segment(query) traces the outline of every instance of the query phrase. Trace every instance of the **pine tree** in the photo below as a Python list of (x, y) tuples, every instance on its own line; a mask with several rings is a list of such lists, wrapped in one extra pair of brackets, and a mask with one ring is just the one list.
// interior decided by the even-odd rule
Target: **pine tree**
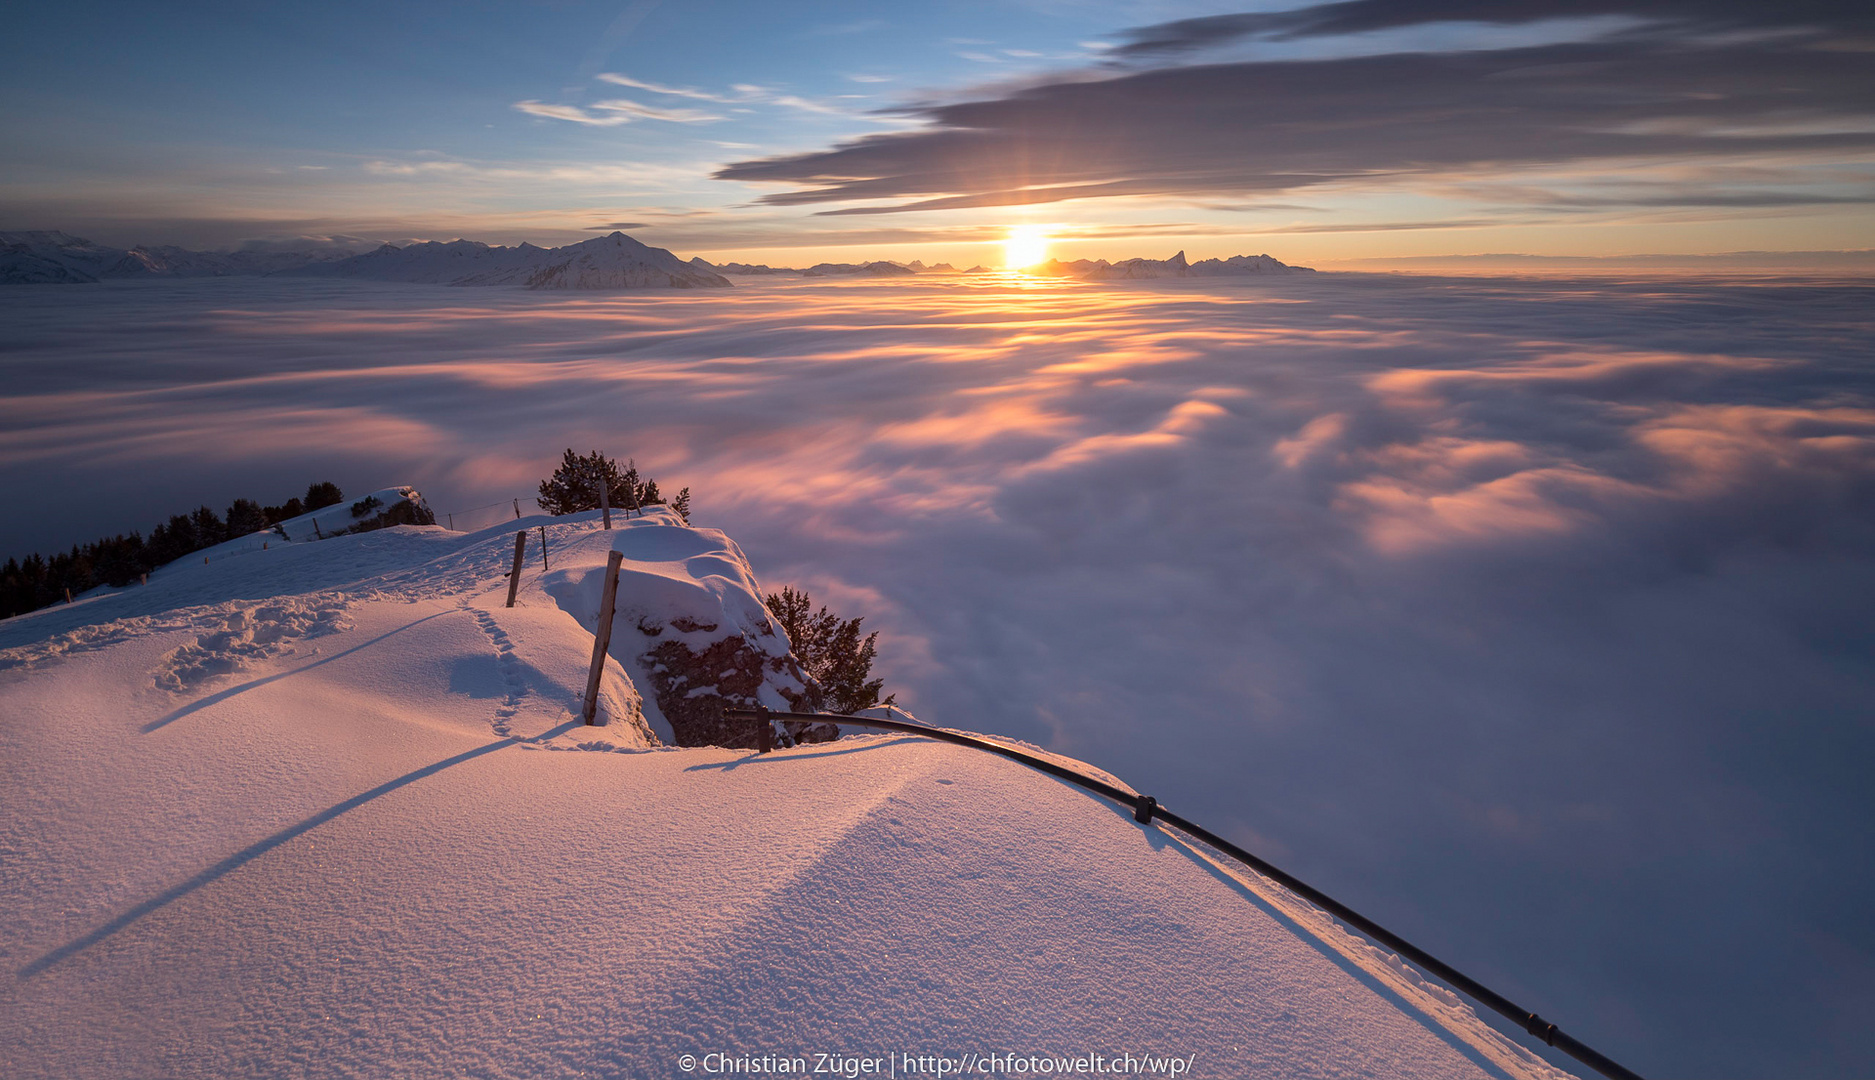
[(202, 505), (190, 517), (196, 536), (197, 546), (194, 550), (220, 543), (228, 538), (225, 525), (222, 520), (210, 507)]
[(842, 620), (823, 604), (816, 613), (808, 593), (785, 586), (781, 593), (765, 596), (766, 605), (787, 634), (794, 655), (823, 690), (822, 706), (832, 713), (849, 715), (875, 706), (896, 704), (896, 694), (880, 699), (884, 679), (869, 679), (871, 665), (876, 656), (876, 631), (862, 638), (859, 631), (864, 617)]
[[(596, 508), (599, 504), (597, 479), (603, 470), (598, 462), (576, 454), (567, 447), (561, 464), (548, 479), (540, 483), (537, 504), (548, 513), (558, 516)], [(596, 452), (590, 457), (599, 458)]]
[(675, 511), (686, 525), (690, 524), (690, 490), (686, 485), (670, 503), (671, 509)]
[(662, 501), (655, 481), (647, 477), (642, 480), (631, 460), (622, 471), (615, 461), (596, 451), (580, 456), (567, 447), (560, 465), (549, 478), (540, 482), (537, 504), (550, 514), (559, 515), (599, 509), (599, 494), (603, 487), (608, 491), (611, 506), (622, 511), (631, 511)]
[(311, 511), (338, 504), (343, 501), (343, 494), (339, 486), (331, 481), (310, 483), (304, 498), (305, 511)]
[(304, 514), (306, 509), (300, 498), (296, 497), (279, 506), (270, 506), (263, 508), (263, 514), (269, 526)]
[[(641, 487), (639, 475), (635, 467), (635, 461), (628, 458), (628, 464), (623, 472), (619, 474), (612, 495), (617, 504), (629, 510), (634, 511), (641, 509), (644, 504), (641, 495)], [(607, 463), (615, 468), (615, 463)]]
[(236, 498), (227, 510), (225, 526), (229, 538), (246, 536), (266, 528), (268, 523), (262, 508), (254, 501), (243, 498)]

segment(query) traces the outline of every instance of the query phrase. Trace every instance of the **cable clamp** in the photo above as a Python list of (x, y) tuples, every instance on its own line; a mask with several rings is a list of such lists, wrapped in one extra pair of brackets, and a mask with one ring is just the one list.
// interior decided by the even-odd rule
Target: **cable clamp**
[(1153, 797), (1144, 795), (1135, 796), (1134, 819), (1141, 824), (1150, 824), (1158, 807), (1157, 800)]
[(1526, 1031), (1533, 1036), (1543, 1039), (1546, 1044), (1553, 1047), (1555, 1043), (1555, 1036), (1558, 1030), (1556, 1025), (1543, 1020), (1538, 1014), (1530, 1013), (1525, 1022)]

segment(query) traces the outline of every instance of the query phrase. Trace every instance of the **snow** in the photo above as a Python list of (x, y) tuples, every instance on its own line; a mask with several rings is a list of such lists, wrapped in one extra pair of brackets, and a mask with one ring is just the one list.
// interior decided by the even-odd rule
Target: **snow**
[[(1121, 809), (1003, 759), (913, 737), (866, 735), (774, 753), (661, 747), (645, 724), (632, 658), (637, 621), (662, 620), (680, 635), (748, 634), (786, 652), (778, 627), (764, 639), (759, 584), (735, 541), (655, 508), (605, 533), (590, 514), (522, 519), (468, 535), (409, 525), (162, 569), (149, 583), (0, 624), (0, 903), (0, 1043), (7, 1077), (240, 1076), (680, 1076), (682, 1055), (1154, 1054), (1188, 1059), (1192, 1076), (1546, 1077), (1558, 1074), (1478, 1021), (1469, 1008), (1270, 884)], [(610, 549), (626, 556), (600, 727), (578, 724), (600, 570)], [(515, 608), (504, 607), (514, 529), (548, 537), (548, 570), (531, 542)]]
[(390, 512), (402, 502), (420, 508), (426, 516), (430, 512), (420, 493), (413, 488), (405, 486), (383, 489), (283, 520), (270, 527), (205, 548), (184, 558), (189, 562), (199, 557), (205, 562), (271, 548), (288, 543), (316, 542), (352, 531), (373, 527), (374, 520)]

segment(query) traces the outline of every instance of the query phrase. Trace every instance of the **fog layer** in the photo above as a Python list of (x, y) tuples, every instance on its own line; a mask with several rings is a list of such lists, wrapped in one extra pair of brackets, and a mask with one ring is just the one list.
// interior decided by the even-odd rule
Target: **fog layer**
[[(17, 556), (244, 495), (274, 503), (325, 477), (359, 491), (408, 482), (460, 526), (490, 525), (570, 447), (632, 457), (667, 490), (693, 489), (696, 520), (736, 536), (770, 589), (795, 583), (882, 631), (883, 674), (923, 720), (1029, 739), (1098, 764), (1309, 879), (1647, 1075), (1863, 1075), (1875, 1066), (1875, 883), (1867, 866), (1875, 663), (1875, 401), (1868, 353), (1875, 289), (1825, 281), (1439, 279), (1325, 274), (1316, 280), (1112, 286), (997, 280), (745, 285), (726, 295), (557, 298), (445, 288), (223, 280), (0, 291), (0, 478), (8, 497), (0, 551)], [(109, 604), (30, 617), (50, 627)]]

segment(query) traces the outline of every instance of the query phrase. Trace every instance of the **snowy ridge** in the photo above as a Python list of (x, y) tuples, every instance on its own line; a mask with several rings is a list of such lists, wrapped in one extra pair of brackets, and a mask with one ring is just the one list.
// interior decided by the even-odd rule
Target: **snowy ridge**
[[(861, 736), (764, 755), (720, 747), (660, 748), (646, 654), (671, 645), (702, 656), (737, 638), (764, 680), (751, 696), (786, 702), (786, 640), (760, 608), (761, 587), (735, 541), (654, 508), (606, 533), (591, 514), (525, 518), (472, 534), (407, 525), (164, 568), (140, 585), (0, 623), (0, 903), (0, 1036), (10, 1077), (229, 1076), (680, 1076), (682, 1055), (924, 1054), (1158, 1054), (1190, 1061), (1192, 1077), (1561, 1077), (1444, 992), (1271, 884), (1170, 833), (1005, 759), (912, 737)], [(601, 689), (601, 727), (578, 724), (600, 568), (612, 549), (625, 555), (614, 644)], [(505, 607), (515, 530), (529, 537), (516, 607)]]
[(1066, 263), (1053, 259), (1029, 268), (1024, 272), (1045, 276), (1081, 278), (1085, 280), (1143, 280), (1147, 279), (1313, 273), (1312, 268), (1287, 265), (1266, 254), (1233, 256), (1227, 259), (1207, 259), (1188, 264), (1184, 252), (1180, 251), (1168, 260), (1136, 258), (1110, 264), (1107, 260), (1078, 260)]
[(263, 245), (225, 253), (193, 251), (173, 246), (114, 248), (57, 231), (0, 232), (0, 284), (88, 283), (116, 279), (286, 275), (470, 286), (517, 285), (533, 289), (614, 290), (653, 288), (728, 288), (732, 283), (699, 261), (684, 262), (665, 249), (649, 247), (620, 232), (549, 250), (525, 243), (513, 248), (463, 240), (379, 246), (374, 250), (354, 255), (355, 238), (293, 246)]
[(545, 249), (525, 243), (513, 249), (464, 240), (413, 244), (400, 248), (388, 244), (369, 254), (297, 271), (301, 275), (466, 286), (521, 285), (531, 289), (610, 290), (652, 288), (728, 288), (732, 284), (720, 275), (679, 259), (666, 249), (649, 247), (622, 233), (615, 233), (559, 248)]
[(344, 258), (354, 253), (356, 238), (302, 238), (298, 241), (256, 242), (230, 252), (200, 252), (173, 246), (114, 248), (55, 230), (43, 231), (0, 232), (0, 283), (87, 283), (113, 279), (254, 276), (298, 269), (312, 264)]

